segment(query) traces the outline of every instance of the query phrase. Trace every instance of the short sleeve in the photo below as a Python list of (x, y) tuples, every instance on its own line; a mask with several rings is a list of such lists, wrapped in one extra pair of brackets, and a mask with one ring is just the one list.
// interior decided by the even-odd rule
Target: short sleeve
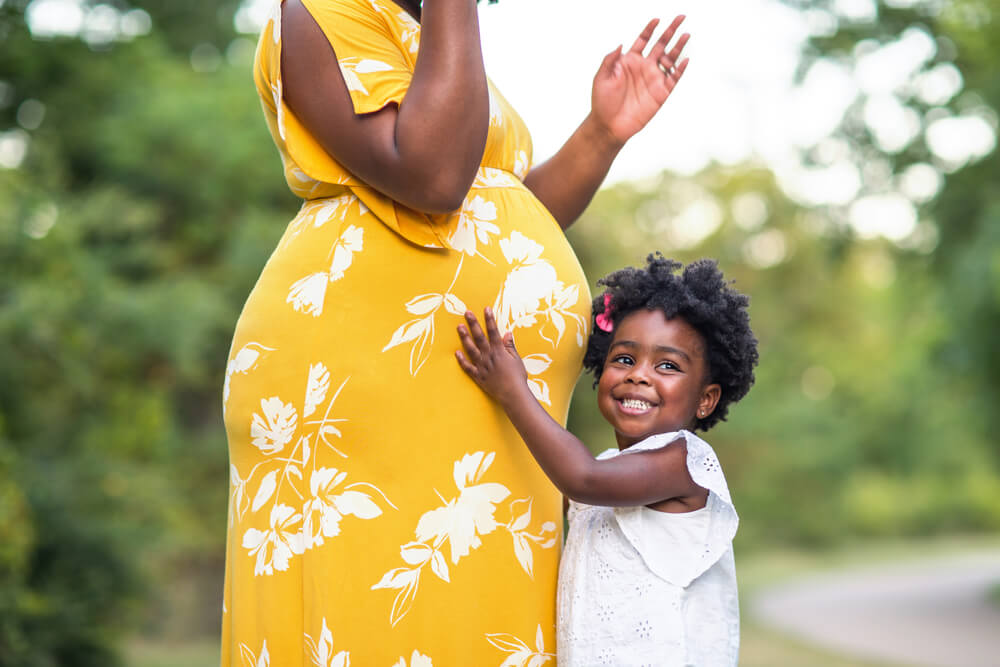
[[(356, 114), (374, 112), (391, 103), (400, 104), (408, 89), (418, 49), (419, 25), (403, 10), (384, 0), (303, 0), (304, 5), (327, 37), (338, 59)], [(401, 236), (421, 247), (446, 248), (446, 217), (431, 216), (404, 206), (358, 180), (320, 145), (285, 103), (281, 78), (281, 3), (276, 1), (261, 34), (254, 71), (255, 81), (271, 131), (282, 152), (310, 180), (349, 187), (376, 217)]]
[(685, 587), (722, 558), (730, 549), (740, 521), (732, 502), (728, 487), (717, 457), (709, 444), (689, 431), (681, 431), (653, 436), (623, 451), (622, 455), (666, 447), (684, 438), (687, 448), (686, 466), (694, 482), (709, 491), (709, 497), (705, 508), (686, 515), (677, 515), (659, 512), (645, 507), (624, 507), (615, 509), (616, 520), (625, 536), (642, 557), (649, 569), (656, 575), (674, 585)]
[(378, 0), (344, 0), (320, 2), (316, 0), (302, 0), (304, 4), (331, 43), (357, 114), (375, 112), (391, 103), (400, 104), (409, 87), (416, 59), (419, 25), (402, 9), (390, 2), (383, 3)]

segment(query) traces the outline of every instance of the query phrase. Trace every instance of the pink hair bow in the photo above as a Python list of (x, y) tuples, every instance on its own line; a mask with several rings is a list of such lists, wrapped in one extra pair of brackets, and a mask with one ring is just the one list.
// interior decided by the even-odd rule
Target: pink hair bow
[(610, 332), (613, 330), (613, 326), (611, 302), (611, 294), (607, 291), (604, 295), (604, 304), (605, 308), (603, 313), (596, 315), (595, 322), (597, 327), (606, 332)]

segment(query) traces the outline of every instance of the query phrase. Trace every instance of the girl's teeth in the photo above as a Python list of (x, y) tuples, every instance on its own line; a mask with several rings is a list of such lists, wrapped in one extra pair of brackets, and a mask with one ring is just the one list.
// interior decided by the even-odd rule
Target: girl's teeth
[(649, 403), (641, 400), (633, 399), (625, 399), (622, 401), (622, 405), (627, 408), (636, 409), (648, 409), (652, 405)]

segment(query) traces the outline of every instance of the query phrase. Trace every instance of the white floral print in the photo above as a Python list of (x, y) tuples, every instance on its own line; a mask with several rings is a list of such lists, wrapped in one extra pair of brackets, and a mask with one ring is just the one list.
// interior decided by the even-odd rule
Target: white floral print
[(435, 315), (442, 306), (452, 315), (463, 316), (467, 306), (451, 291), (461, 272), (464, 255), (460, 260), (453, 281), (443, 293), (430, 293), (418, 295), (405, 304), (406, 310), (417, 317), (406, 322), (394, 331), (389, 342), (381, 351), (385, 352), (404, 343), (412, 343), (409, 366), (410, 374), (415, 376), (430, 356), (430, 348), (434, 341), (435, 333)]
[(291, 403), (286, 404), (277, 396), (261, 400), (261, 409), (264, 417), (255, 412), (252, 418), (251, 429), (252, 444), (266, 454), (271, 455), (280, 452), (291, 439), (296, 429), (297, 417), (297, 412)]
[(487, 246), (490, 242), (490, 235), (499, 234), (500, 229), (495, 222), (497, 218), (497, 205), (477, 195), (465, 200), (452, 233), (449, 239), (450, 246), (469, 255), (478, 255), (477, 241)]
[(268, 653), (266, 638), (262, 643), (259, 655), (255, 654), (246, 644), (241, 644), (240, 647), (241, 656), (244, 667), (269, 667), (270, 661), (269, 651)]
[(270, 517), (270, 527), (266, 532), (253, 528), (248, 529), (244, 535), (242, 543), (243, 547), (250, 550), (250, 556), (257, 555), (255, 575), (266, 574), (273, 574), (274, 570), (283, 571), (287, 570), (292, 556), (303, 553), (304, 547), (300, 528), (296, 528), (302, 519), (302, 515), (289, 506), (280, 504), (273, 506)]
[(395, 667), (433, 667), (431, 658), (414, 650), (408, 665), (404, 657), (400, 657), (399, 661), (392, 666)]
[(254, 369), (262, 353), (274, 351), (274, 349), (256, 342), (251, 342), (244, 345), (227, 363), (223, 391), (223, 409), (224, 413), (230, 395), (232, 376), (236, 374), (246, 374)]
[[(492, 533), (500, 526), (495, 517), (498, 504), (510, 496), (510, 490), (502, 484), (482, 481), (493, 462), (496, 453), (475, 452), (464, 456), (453, 464), (453, 478), (459, 493), (440, 507), (424, 513), (419, 520), (415, 532), (417, 540), (401, 545), (400, 557), (407, 565), (387, 571), (371, 590), (389, 589), (398, 591), (390, 611), (389, 620), (392, 626), (396, 626), (411, 609), (418, 591), (423, 568), (428, 565), (439, 580), (450, 584), (450, 573), (443, 547), (448, 544), (451, 563), (456, 566), (461, 559), (482, 546), (482, 537)], [(540, 548), (549, 549), (555, 546), (555, 524), (547, 521), (538, 535), (529, 532), (532, 500), (528, 498), (511, 503), (512, 519), (505, 527), (513, 537), (515, 555), (525, 572), (531, 577), (533, 559), (530, 543), (534, 542)]]
[(307, 633), (304, 633), (304, 639), (313, 667), (350, 667), (350, 657), (348, 651), (341, 651), (334, 654), (332, 634), (324, 616), (319, 638), (315, 639)]
[(511, 331), (516, 328), (534, 325), (540, 310), (542, 299), (551, 294), (558, 281), (555, 269), (548, 261), (542, 258), (543, 247), (518, 231), (513, 231), (509, 237), (501, 240), (500, 245), (503, 256), (512, 267), (506, 278), (493, 306), (501, 332)]
[(340, 534), (340, 521), (347, 516), (355, 516), (361, 519), (373, 519), (381, 515), (382, 511), (368, 494), (346, 488), (337, 493), (338, 489), (348, 474), (333, 468), (321, 468), (311, 473), (310, 484), (311, 498), (304, 506), (303, 534), (307, 548), (324, 545), (324, 538), (334, 537)]
[(365, 59), (353, 57), (339, 59), (339, 63), (342, 74), (349, 91), (357, 91), (366, 95), (370, 94), (358, 75), (392, 70), (391, 66), (384, 62), (372, 59)]
[(291, 304), (296, 311), (319, 318), (322, 313), (329, 276), (328, 272), (318, 272), (309, 275), (297, 281), (291, 287), (286, 302)]
[(486, 635), (487, 641), (496, 648), (509, 654), (499, 667), (540, 667), (556, 657), (554, 653), (545, 650), (544, 639), (540, 623), (536, 631), (534, 650), (525, 642), (512, 634), (500, 633)]
[(304, 403), (303, 412), (303, 418), (308, 417), (314, 413), (318, 405), (324, 401), (329, 388), (330, 378), (330, 373), (324, 364), (317, 363), (310, 366)]

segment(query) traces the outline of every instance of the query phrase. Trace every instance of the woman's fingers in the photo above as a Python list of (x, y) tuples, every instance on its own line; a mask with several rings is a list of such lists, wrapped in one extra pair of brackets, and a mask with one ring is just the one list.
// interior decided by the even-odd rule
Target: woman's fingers
[[(676, 32), (678, 28), (685, 19), (685, 15), (678, 15), (672, 22), (670, 26), (666, 29), (654, 45), (650, 52), (648, 57), (656, 63), (666, 50), (666, 48)], [(686, 41), (685, 36), (680, 39)]]
[(659, 23), (659, 19), (652, 19), (643, 30), (631, 48), (630, 51), (640, 54), (642, 54), (653, 35), (656, 27)]
[(679, 57), (690, 37), (689, 33), (684, 33), (679, 39), (675, 45), (665, 57), (672, 65), (677, 62)]

